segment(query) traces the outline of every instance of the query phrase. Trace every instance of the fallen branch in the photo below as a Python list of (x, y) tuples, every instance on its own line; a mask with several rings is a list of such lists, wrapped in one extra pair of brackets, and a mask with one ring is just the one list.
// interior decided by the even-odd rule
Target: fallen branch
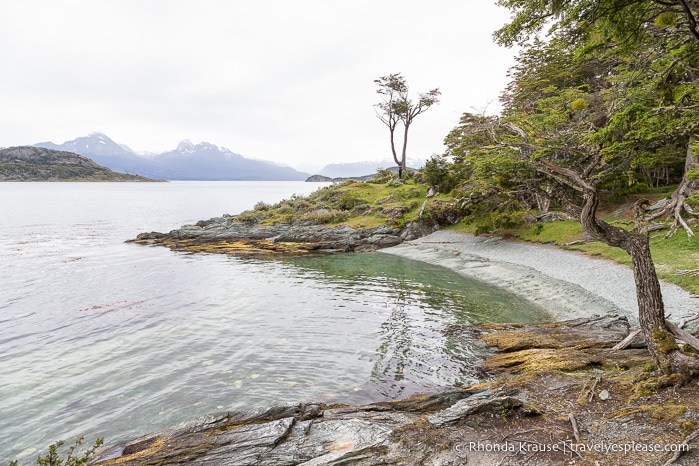
[(589, 393), (589, 402), (593, 402), (592, 401), (594, 397), (594, 390), (599, 382), (600, 382), (600, 377), (597, 377), (594, 383), (590, 389)]
[(676, 273), (676, 275), (699, 275), (699, 269), (691, 269), (687, 270), (678, 270)]
[(625, 338), (620, 342), (611, 349), (613, 350), (621, 350), (629, 346), (641, 332), (641, 329), (637, 329), (632, 332)]
[(680, 457), (684, 452), (689, 450), (688, 446), (690, 442), (696, 439), (699, 435), (699, 429), (688, 436), (683, 442), (674, 454), (673, 457), (668, 460), (663, 466), (668, 466), (674, 464)]
[(573, 414), (569, 412), (569, 416), (568, 416), (572, 426), (574, 438), (579, 445), (580, 442), (580, 434), (578, 428), (577, 422)]
[(667, 327), (671, 332), (674, 335), (679, 339), (685, 342), (693, 347), (699, 351), (699, 338), (694, 337), (693, 335), (677, 326), (677, 325), (671, 322), (666, 322)]
[(695, 320), (699, 320), (699, 313), (691, 317), (689, 317), (682, 320), (678, 325), (679, 328), (683, 329), (688, 323), (693, 321)]

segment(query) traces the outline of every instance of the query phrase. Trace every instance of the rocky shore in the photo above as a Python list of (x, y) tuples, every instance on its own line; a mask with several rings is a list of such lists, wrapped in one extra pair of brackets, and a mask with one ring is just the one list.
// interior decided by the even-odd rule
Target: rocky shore
[(661, 464), (696, 465), (697, 451), (690, 447), (692, 433), (699, 425), (699, 399), (696, 385), (660, 391), (658, 385), (633, 383), (633, 379), (642, 373), (649, 356), (642, 347), (615, 351), (610, 347), (630, 331), (627, 320), (612, 315), (533, 326), (499, 324), (464, 328), (459, 331), (474, 332), (486, 343), (500, 348), (484, 365), (485, 369), (499, 378), (475, 386), (451, 389), (435, 394), (361, 406), (294, 404), (247, 411), (221, 412), (101, 450), (93, 465), (260, 465), (279, 466), (360, 465), (451, 466), (469, 464), (484, 466), (507, 465), (618, 465)]
[[(384, 227), (361, 230), (344, 227), (330, 228), (317, 225), (246, 225), (221, 217), (169, 232), (140, 234), (134, 243), (163, 245), (177, 250), (228, 253), (289, 253), (371, 251), (377, 250), (442, 265), (458, 272), (502, 286), (548, 309), (557, 322), (540, 326), (502, 325), (463, 326), (449, 331), (480, 338), (493, 352), (483, 365), (484, 383), (396, 401), (354, 406), (302, 403), (257, 410), (218, 413), (102, 450), (92, 464), (111, 465), (191, 464), (196, 465), (435, 465), (579, 465), (696, 464), (699, 455), (691, 445), (699, 431), (699, 386), (695, 383), (667, 389), (668, 382), (648, 376), (652, 363), (641, 341), (624, 350), (611, 349), (637, 325), (633, 281), (626, 267), (545, 246), (513, 243), (496, 238), (480, 238), (432, 229), (416, 225), (397, 230)], [(676, 287), (664, 285), (663, 292), (674, 321), (697, 312), (697, 299)]]
[(329, 226), (308, 222), (297, 222), (289, 224), (259, 225), (239, 221), (232, 217), (225, 216), (198, 222), (193, 225), (187, 225), (167, 233), (152, 232), (139, 234), (137, 238), (128, 242), (147, 245), (162, 245), (178, 251), (205, 252), (241, 254), (278, 253), (289, 254), (355, 252), (368, 252), (396, 245), (429, 234), (434, 228), (418, 222), (411, 222), (403, 228), (393, 228), (383, 225), (372, 228), (354, 228), (347, 226)]

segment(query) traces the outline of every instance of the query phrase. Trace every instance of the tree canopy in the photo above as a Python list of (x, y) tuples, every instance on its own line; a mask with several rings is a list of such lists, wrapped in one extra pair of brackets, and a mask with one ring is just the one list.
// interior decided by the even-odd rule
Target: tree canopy
[[(444, 167), (460, 180), (451, 182), (466, 214), (478, 217), (482, 232), (533, 216), (546, 214), (552, 207), (579, 221), (591, 237), (629, 252), (634, 266), (639, 306), (639, 319), (651, 353), (664, 373), (686, 373), (699, 367), (699, 360), (683, 353), (673, 342), (678, 330), (665, 320), (662, 298), (649, 247), (648, 232), (667, 227), (672, 235), (680, 228), (693, 237), (692, 223), (699, 200), (696, 193), (699, 174), (697, 159), (699, 122), (699, 35), (696, 22), (697, 2), (669, 0), (498, 0), (498, 4), (511, 10), (513, 20), (495, 33), (496, 40), (503, 45), (519, 44), (523, 47), (509, 75), (511, 82), (502, 94), (503, 113), (497, 116), (465, 114), (445, 139), (446, 155), (430, 163)], [(605, 195), (633, 192), (636, 187), (678, 184), (671, 200), (649, 211), (649, 203), (641, 199), (635, 204), (636, 222), (629, 229), (613, 225), (599, 218), (598, 207)]]
[[(390, 144), (393, 158), (399, 168), (399, 178), (406, 167), (406, 163), (408, 136), (409, 129), (415, 118), (439, 102), (440, 91), (437, 87), (425, 93), (419, 93), (417, 101), (413, 101), (409, 95), (409, 89), (406, 79), (399, 73), (381, 77), (373, 82), (378, 86), (377, 93), (382, 96), (382, 101), (376, 105), (378, 118), (389, 128)], [(403, 136), (401, 154), (399, 159), (396, 149), (395, 132), (400, 123), (403, 127)]]

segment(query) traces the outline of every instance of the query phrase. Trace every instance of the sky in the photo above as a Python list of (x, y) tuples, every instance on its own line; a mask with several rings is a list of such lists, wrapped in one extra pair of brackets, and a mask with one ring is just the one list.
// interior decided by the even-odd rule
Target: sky
[(0, 0), (0, 148), (48, 141), (59, 143), (98, 131), (138, 152), (158, 153), (174, 149), (181, 140), (213, 143), (250, 158), (269, 160), (303, 169), (334, 163), (390, 159), (389, 132), (376, 116), (374, 105), (380, 101), (374, 79), (393, 73), (403, 73), (414, 97), (437, 86), (442, 92), (440, 103), (415, 119), (409, 134), (408, 159), (426, 158), (444, 151), (443, 140), (465, 111), (498, 113), (498, 98), (508, 81), (506, 72), (514, 63), (515, 51), (495, 45), (491, 33), (508, 21), (509, 12), (485, 0), (171, 0)]

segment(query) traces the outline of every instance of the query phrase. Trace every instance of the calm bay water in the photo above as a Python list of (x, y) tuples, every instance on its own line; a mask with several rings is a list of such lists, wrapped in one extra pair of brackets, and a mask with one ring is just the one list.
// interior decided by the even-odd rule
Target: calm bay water
[(508, 293), (437, 267), (384, 254), (359, 254), (273, 259), (239, 258), (220, 255), (190, 254), (123, 243), (143, 231), (168, 231), (183, 224), (250, 208), (258, 201), (273, 202), (294, 194), (307, 194), (319, 185), (294, 182), (174, 182), (166, 183), (0, 183), (0, 464), (15, 458), (32, 458), (50, 443), (85, 433), (88, 442), (101, 435), (111, 444), (214, 411), (310, 400), (359, 403), (410, 395), (474, 381), (478, 349), (448, 331), (452, 326), (487, 321), (541, 321), (547, 314)]

